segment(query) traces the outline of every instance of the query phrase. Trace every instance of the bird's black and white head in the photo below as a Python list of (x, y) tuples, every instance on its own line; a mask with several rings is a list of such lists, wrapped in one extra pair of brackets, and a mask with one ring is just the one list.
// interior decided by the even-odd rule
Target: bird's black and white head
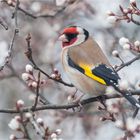
[(73, 47), (79, 45), (84, 42), (88, 39), (89, 35), (88, 31), (78, 26), (71, 26), (69, 27), (68, 27), (64, 29), (62, 34), (60, 35), (59, 40), (62, 41), (62, 47), (64, 48), (69, 47)]

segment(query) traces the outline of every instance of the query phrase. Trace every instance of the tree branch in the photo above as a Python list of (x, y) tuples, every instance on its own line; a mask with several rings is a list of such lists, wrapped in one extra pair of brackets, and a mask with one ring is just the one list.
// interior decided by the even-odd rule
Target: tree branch
[[(46, 105), (39, 107), (37, 107), (34, 109), (31, 107), (22, 108), (24, 109), (21, 111), (25, 112), (29, 112), (29, 110), (34, 111), (32, 112), (43, 110), (49, 110), (53, 109), (58, 110), (67, 109), (71, 109), (77, 107), (79, 107), (81, 105), (85, 105), (91, 103), (100, 101), (99, 100), (99, 98), (104, 97), (101, 99), (105, 100), (117, 98), (122, 98), (122, 96), (118, 94), (115, 94), (111, 95), (102, 95), (97, 97), (93, 97), (86, 99), (83, 100), (78, 103), (73, 103), (69, 104), (59, 105), (52, 104)], [(15, 109), (0, 109), (0, 113), (11, 113), (11, 114), (15, 113), (19, 113), (20, 112)], [(131, 91), (132, 95), (140, 95), (140, 90), (136, 90), (138, 91)]]
[(116, 72), (120, 71), (121, 69), (125, 67), (130, 65), (137, 60), (139, 60), (140, 58), (140, 54), (136, 56), (136, 57), (129, 61), (125, 63), (124, 63), (116, 69)]

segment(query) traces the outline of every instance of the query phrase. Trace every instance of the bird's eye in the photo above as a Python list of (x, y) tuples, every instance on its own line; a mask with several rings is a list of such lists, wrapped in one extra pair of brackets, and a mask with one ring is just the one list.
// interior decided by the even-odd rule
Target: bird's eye
[(70, 41), (72, 39), (77, 37), (77, 34), (73, 34), (69, 33), (70, 34), (66, 34), (68, 40)]

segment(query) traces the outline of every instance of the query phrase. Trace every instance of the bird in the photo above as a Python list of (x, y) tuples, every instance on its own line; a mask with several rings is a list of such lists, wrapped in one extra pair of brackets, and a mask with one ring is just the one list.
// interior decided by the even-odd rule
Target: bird
[(104, 94), (107, 87), (107, 86), (111, 86), (113, 87), (123, 95), (131, 104), (137, 108), (140, 108), (140, 105), (138, 101), (132, 96), (130, 92), (123, 92), (119, 89), (118, 84), (120, 78), (118, 74), (111, 66), (107, 58), (100, 47), (97, 43), (92, 37), (87, 30), (79, 26), (71, 26), (64, 28), (64, 29), (60, 36), (58, 40), (61, 41), (62, 52), (61, 55), (61, 61), (64, 71), (74, 86), (83, 93), (92, 95), (93, 97), (97, 97)]

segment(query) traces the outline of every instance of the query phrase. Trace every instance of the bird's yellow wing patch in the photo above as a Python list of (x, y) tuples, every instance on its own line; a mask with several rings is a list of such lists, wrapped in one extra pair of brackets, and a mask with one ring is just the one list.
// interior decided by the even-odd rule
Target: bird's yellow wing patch
[(106, 82), (101, 78), (97, 76), (92, 73), (91, 66), (84, 64), (79, 64), (80, 67), (84, 70), (84, 74), (89, 77), (102, 84), (106, 85)]

